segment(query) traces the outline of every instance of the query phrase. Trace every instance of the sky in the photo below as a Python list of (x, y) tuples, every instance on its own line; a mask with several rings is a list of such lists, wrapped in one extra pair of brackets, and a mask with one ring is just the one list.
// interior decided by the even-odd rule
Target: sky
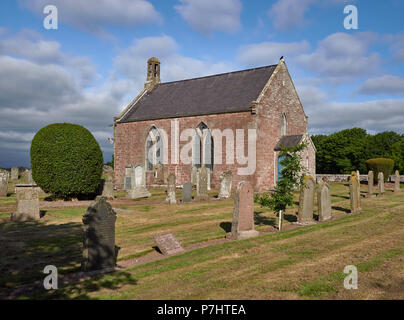
[[(328, 134), (347, 128), (362, 127), (372, 134), (384, 131), (404, 132), (404, 35), (404, 0), (276, 0), (270, 1), (236, 0), (58, 0), (1, 0), (0, 5), (0, 167), (23, 166), (30, 167), (29, 151), (32, 138), (39, 129), (51, 123), (64, 122), (81, 124), (91, 131), (102, 147), (105, 163), (111, 159), (114, 146), (107, 140), (113, 136), (112, 129), (113, 120), (143, 88), (146, 76), (146, 60), (155, 55), (161, 62), (161, 81), (165, 82), (276, 64), (283, 55), (309, 120), (308, 129), (310, 134)], [(344, 22), (352, 11), (344, 13), (346, 5), (356, 6), (358, 17), (357, 29), (345, 28)], [(49, 29), (49, 23), (55, 28), (55, 21), (49, 18), (50, 11), (43, 11), (50, 4), (57, 8), (57, 29)]]

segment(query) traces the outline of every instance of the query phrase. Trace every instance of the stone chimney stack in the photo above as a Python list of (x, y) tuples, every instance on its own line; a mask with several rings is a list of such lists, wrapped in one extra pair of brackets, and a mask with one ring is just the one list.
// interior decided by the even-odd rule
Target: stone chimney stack
[(160, 83), (160, 62), (157, 58), (153, 57), (147, 60), (147, 79), (145, 83), (145, 88), (149, 91), (153, 90), (154, 87), (159, 83)]

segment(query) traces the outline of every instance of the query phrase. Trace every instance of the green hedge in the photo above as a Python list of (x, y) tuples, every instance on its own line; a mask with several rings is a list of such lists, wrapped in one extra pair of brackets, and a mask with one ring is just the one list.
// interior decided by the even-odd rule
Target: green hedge
[(65, 123), (55, 123), (47, 126), (39, 130), (32, 141), (30, 153), (31, 159), (32, 176), (35, 182), (47, 193), (51, 193), (59, 198), (65, 198), (76, 197), (83, 194), (90, 194), (95, 192), (100, 183), (100, 179), (102, 174), (103, 162), (102, 152), (98, 143), (90, 132), (80, 125)]
[(374, 177), (376, 184), (378, 181), (378, 176), (379, 172), (383, 172), (384, 176), (384, 181), (386, 182), (392, 173), (394, 166), (394, 160), (386, 158), (373, 158), (375, 159), (370, 159), (365, 162), (368, 170), (372, 170), (374, 173)]

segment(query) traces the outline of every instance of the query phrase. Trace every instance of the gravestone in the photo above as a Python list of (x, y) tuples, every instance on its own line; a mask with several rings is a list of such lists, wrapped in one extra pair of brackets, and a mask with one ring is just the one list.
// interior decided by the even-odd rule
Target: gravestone
[(133, 169), (132, 170), (132, 177), (131, 181), (132, 185), (132, 188), (129, 193), (132, 200), (133, 199), (149, 197), (151, 196), (150, 192), (146, 189), (146, 180), (145, 171), (143, 165), (135, 165)]
[(314, 206), (315, 190), (316, 184), (314, 179), (310, 175), (306, 175), (303, 180), (303, 182), (300, 191), (299, 203), (298, 214), (298, 224), (314, 224), (313, 215)]
[(124, 190), (126, 190), (128, 191), (132, 189), (132, 169), (133, 171), (132, 165), (129, 165), (125, 167), (124, 184)]
[(222, 173), (220, 177), (220, 188), (218, 198), (221, 199), (225, 199), (229, 198), (231, 194), (232, 180), (232, 172), (230, 171), (226, 171)]
[(207, 190), (210, 191), (211, 189), (211, 172), (210, 168), (206, 168), (207, 170)]
[(357, 177), (359, 181), (360, 184), (360, 173), (358, 169), (356, 172)]
[(154, 173), (154, 182), (157, 184), (164, 184), (164, 166), (161, 164), (156, 164), (153, 169)]
[(0, 172), (0, 197), (7, 197), (8, 191), (8, 184), (9, 176), (8, 172)]
[(353, 171), (351, 174), (349, 182), (350, 198), (351, 213), (356, 213), (360, 212), (361, 208), (360, 201), (360, 184), (356, 174), (357, 173)]
[(82, 219), (84, 226), (83, 257), (82, 268), (84, 271), (105, 269), (114, 268), (116, 264), (117, 256), (119, 248), (115, 246), (115, 230), (116, 214), (104, 197), (98, 196), (95, 201), (88, 208)]
[(184, 250), (180, 243), (171, 232), (168, 234), (164, 234), (155, 236), (154, 239), (155, 242), (160, 251), (165, 255), (169, 255), (184, 252)]
[(170, 204), (176, 204), (176, 177), (174, 173), (170, 173), (167, 180), (167, 196), (166, 201)]
[(207, 200), (208, 198), (208, 169), (205, 167), (203, 167), (199, 169), (198, 172), (197, 177), (198, 175), (197, 184), (197, 199), (200, 200)]
[(368, 192), (367, 197), (371, 197), (375, 196), (374, 193), (374, 175), (373, 171), (370, 170), (368, 173)]
[(234, 208), (232, 226), (230, 233), (226, 234), (226, 238), (231, 239), (236, 239), (236, 240), (249, 238), (254, 237), (259, 235), (258, 231), (254, 230), (254, 198), (253, 189), (249, 181), (241, 181), (238, 185), (235, 196), (234, 203)]
[(14, 181), (19, 179), (19, 171), (18, 167), (13, 167), (11, 170), (11, 176), (10, 180)]
[(378, 177), (378, 192), (379, 192), (378, 196), (382, 196), (383, 195), (385, 191), (384, 184), (384, 176), (383, 172), (379, 172)]
[(317, 194), (318, 204), (318, 209), (319, 221), (326, 221), (332, 218), (331, 213), (331, 198), (329, 185), (326, 181), (321, 181), (319, 185)]
[(186, 182), (185, 184), (184, 182), (182, 193), (182, 201), (183, 203), (187, 203), (191, 202), (192, 198), (192, 183), (190, 182)]
[(191, 182), (193, 185), (197, 185), (197, 184), (198, 168), (194, 166), (192, 166), (191, 169)]
[(108, 175), (106, 179), (103, 184), (102, 196), (107, 199), (114, 199), (114, 188), (113, 179), (111, 175)]
[(395, 173), (395, 179), (394, 192), (400, 192), (400, 175), (398, 170), (396, 170)]
[(40, 188), (33, 184), (15, 184), (15, 189), (17, 200), (17, 211), (11, 214), (11, 221), (20, 221), (35, 220), (40, 219), (39, 196)]

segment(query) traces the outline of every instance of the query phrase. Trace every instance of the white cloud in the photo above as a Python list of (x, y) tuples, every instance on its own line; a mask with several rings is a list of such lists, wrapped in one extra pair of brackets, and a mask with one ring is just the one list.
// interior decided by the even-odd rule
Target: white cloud
[(358, 90), (358, 93), (370, 95), (381, 94), (404, 95), (404, 77), (395, 76), (391, 75), (384, 75), (384, 76), (372, 78), (367, 80)]
[(231, 33), (237, 31), (240, 27), (240, 16), (242, 5), (240, 0), (180, 0), (181, 4), (174, 7), (185, 20), (189, 23), (192, 28), (202, 33), (208, 34), (215, 30), (220, 31), (229, 32)]
[(284, 56), (286, 59), (297, 55), (307, 51), (311, 48), (307, 41), (302, 41), (300, 42), (291, 42), (287, 43), (275, 42), (265, 42), (243, 46), (239, 49), (238, 53), (237, 60), (244, 64), (251, 65), (267, 65), (274, 64), (278, 62), (281, 56)]
[(307, 70), (332, 79), (342, 80), (373, 74), (377, 72), (380, 64), (380, 57), (378, 53), (368, 53), (368, 49), (371, 42), (375, 40), (376, 35), (369, 33), (359, 33), (355, 34), (339, 33), (334, 33), (319, 42), (318, 46), (314, 52), (307, 54), (303, 54), (296, 58), (296, 61)]
[(125, 26), (132, 27), (147, 24), (158, 23), (162, 21), (160, 14), (156, 11), (153, 5), (149, 1), (143, 0), (84, 0), (54, 0), (50, 2), (47, 0), (19, 0), (20, 5), (36, 13), (42, 17), (46, 17), (43, 13), (43, 9), (46, 5), (51, 4), (56, 6), (58, 10), (58, 17), (59, 23), (66, 23), (80, 29), (94, 33), (102, 34), (106, 34), (105, 27), (113, 25), (116, 26)]

